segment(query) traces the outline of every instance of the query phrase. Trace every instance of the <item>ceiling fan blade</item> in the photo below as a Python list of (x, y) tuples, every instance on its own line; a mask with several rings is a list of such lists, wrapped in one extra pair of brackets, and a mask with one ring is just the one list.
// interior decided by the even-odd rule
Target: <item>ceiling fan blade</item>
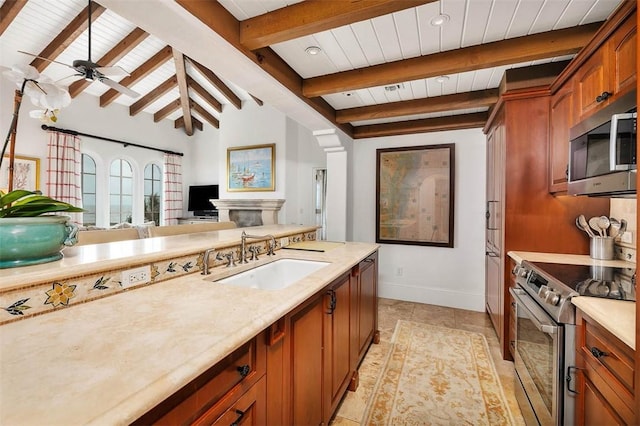
[(131, 75), (126, 70), (119, 66), (111, 66), (109, 67), (96, 67), (95, 70), (101, 74), (107, 77), (126, 77)]
[(74, 66), (57, 61), (43, 57), (27, 52), (18, 50), (18, 53), (26, 54), (27, 55), (40, 59), (53, 63), (55, 63), (75, 70)]
[(123, 94), (133, 98), (136, 98), (140, 96), (140, 94), (106, 77), (102, 77), (98, 80), (106, 85)]

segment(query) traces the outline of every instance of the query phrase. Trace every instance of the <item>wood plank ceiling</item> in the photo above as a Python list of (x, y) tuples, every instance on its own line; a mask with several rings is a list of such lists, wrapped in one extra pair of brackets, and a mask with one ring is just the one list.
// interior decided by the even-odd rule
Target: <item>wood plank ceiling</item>
[[(180, 5), (256, 63), (288, 89), (350, 136), (360, 138), (484, 126), (489, 110), (497, 100), (499, 83), (505, 70), (571, 59), (622, 1), (616, 0), (365, 0), (358, 1), (296, 0), (174, 0)], [(115, 101), (128, 106), (132, 115), (143, 111), (153, 114), (155, 120), (170, 119), (189, 134), (203, 126), (201, 119), (218, 128), (222, 108), (241, 108), (243, 101), (262, 102), (205, 67), (94, 2), (93, 55), (101, 66), (119, 65), (131, 72), (119, 83), (141, 93), (141, 98), (130, 99), (103, 85), (79, 80), (69, 85), (72, 97), (84, 92), (100, 97), (100, 106), (106, 106)], [(0, 41), (3, 57), (9, 49), (27, 51), (64, 63), (87, 57), (85, 0), (62, 0), (57, 2), (5, 0), (0, 8)], [(33, 64), (61, 78), (67, 70), (36, 59)], [(308, 55), (305, 49), (311, 46), (320, 47), (318, 54)], [(432, 20), (440, 16), (445, 22), (440, 26), (432, 25)], [(152, 7), (148, 0), (142, 6)]]

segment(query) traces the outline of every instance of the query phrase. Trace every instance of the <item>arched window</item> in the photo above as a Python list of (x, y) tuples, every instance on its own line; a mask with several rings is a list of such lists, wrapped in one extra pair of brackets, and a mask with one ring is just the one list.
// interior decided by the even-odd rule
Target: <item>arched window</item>
[(96, 165), (94, 159), (90, 156), (86, 154), (82, 154), (81, 189), (82, 187), (82, 202), (84, 210), (83, 216), (83, 225), (96, 225)]
[(133, 172), (130, 163), (122, 159), (116, 159), (111, 163), (110, 172), (110, 225), (126, 222), (131, 223), (132, 219), (133, 189)]
[(156, 225), (160, 225), (160, 216), (162, 196), (162, 174), (161, 169), (158, 165), (150, 163), (144, 168), (144, 217), (145, 221), (154, 221)]

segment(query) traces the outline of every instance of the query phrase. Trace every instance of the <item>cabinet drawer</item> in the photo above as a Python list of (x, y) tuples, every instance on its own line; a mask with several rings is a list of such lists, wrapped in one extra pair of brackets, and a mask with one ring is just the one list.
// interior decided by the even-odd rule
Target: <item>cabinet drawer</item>
[(221, 414), (217, 406), (213, 407), (194, 423), (194, 426), (217, 425), (221, 426), (236, 425), (257, 426), (266, 424), (266, 379), (264, 376), (246, 392), (234, 403), (225, 411)]
[(242, 346), (171, 396), (135, 422), (135, 424), (190, 424), (206, 411), (218, 405), (223, 405), (224, 409), (246, 391), (265, 374), (266, 356), (264, 344), (265, 335), (262, 333)]
[(577, 340), (578, 354), (578, 365), (585, 377), (592, 385), (595, 391), (612, 407), (614, 412), (626, 423), (633, 422), (634, 414), (634, 351), (583, 313), (578, 310), (578, 323), (580, 327)]

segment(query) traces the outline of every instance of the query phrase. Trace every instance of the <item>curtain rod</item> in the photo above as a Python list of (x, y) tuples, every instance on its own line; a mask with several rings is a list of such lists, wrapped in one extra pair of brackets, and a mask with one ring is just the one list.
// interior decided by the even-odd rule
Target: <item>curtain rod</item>
[(49, 130), (72, 135), (77, 136), (84, 136), (115, 143), (119, 143), (125, 146), (123, 147), (132, 146), (147, 149), (180, 156), (184, 156), (184, 154), (180, 152), (176, 152), (153, 147), (146, 146), (134, 143), (126, 142), (114, 139), (94, 135), (71, 130), (54, 127), (43, 124), (41, 127), (44, 130)]

